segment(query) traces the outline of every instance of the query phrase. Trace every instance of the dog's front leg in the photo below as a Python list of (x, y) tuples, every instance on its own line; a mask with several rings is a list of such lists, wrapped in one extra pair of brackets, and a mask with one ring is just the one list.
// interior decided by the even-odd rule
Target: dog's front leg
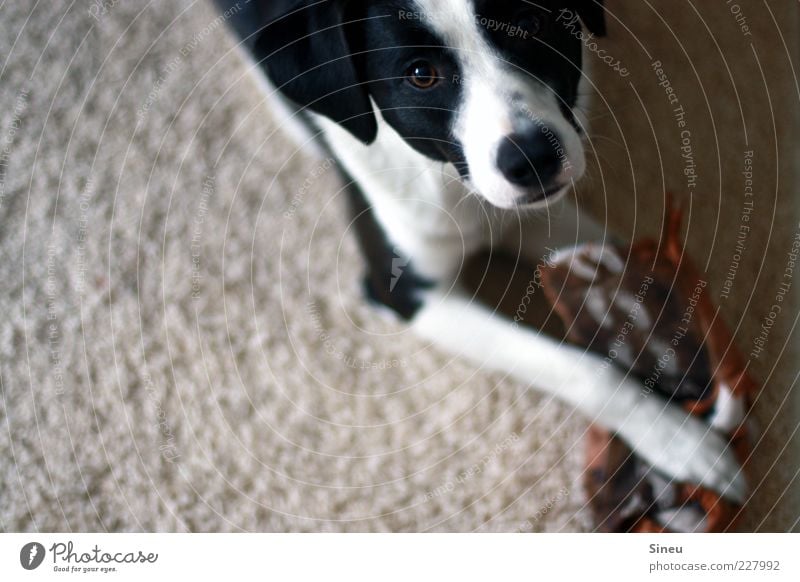
[(744, 476), (725, 440), (701, 421), (686, 414), (678, 407), (643, 391), (640, 383), (612, 366), (604, 366), (602, 360), (589, 352), (556, 341), (531, 329), (521, 328), (459, 292), (445, 293), (434, 291), (427, 294), (424, 305), (411, 324), (420, 335), (484, 368), (508, 374), (577, 408), (591, 419), (614, 431), (647, 461), (678, 480), (702, 484), (737, 502), (743, 501), (746, 491)]

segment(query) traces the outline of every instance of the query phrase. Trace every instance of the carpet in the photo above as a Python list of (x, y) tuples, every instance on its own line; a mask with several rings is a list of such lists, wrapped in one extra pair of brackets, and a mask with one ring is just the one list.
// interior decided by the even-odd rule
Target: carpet
[[(524, 385), (460, 361), (414, 337), (403, 324), (374, 314), (361, 298), (362, 267), (345, 212), (342, 184), (333, 162), (298, 148), (277, 126), (221, 18), (207, 2), (186, 0), (162, 3), (97, 0), (69, 4), (10, 2), (0, 7), (0, 146), (0, 286), (0, 531), (587, 531), (592, 528), (580, 483), (587, 418)], [(747, 354), (767, 317), (770, 335), (751, 369), (768, 386), (755, 409), (763, 434), (756, 447), (754, 496), (740, 527), (746, 531), (784, 531), (798, 527), (796, 288), (788, 292), (783, 312), (770, 322), (770, 311), (798, 226), (796, 170), (783, 161), (797, 155), (798, 99), (791, 64), (798, 65), (798, 6), (792, 2), (740, 2), (752, 34), (748, 37), (726, 5), (712, 7), (695, 0), (676, 10), (662, 0), (652, 10), (612, 0), (607, 52), (624, 57), (629, 79), (596, 61), (598, 100), (594, 107), (593, 170), (578, 196), (626, 240), (659, 232), (659, 213), (643, 211), (662, 201), (662, 186), (692, 200), (686, 243), (717, 295), (728, 289), (722, 312)], [(686, 160), (674, 110), (652, 64), (659, 59), (687, 114), (699, 187), (687, 191)], [(747, 239), (739, 250), (745, 152), (752, 150), (759, 194)], [(728, 278), (734, 255), (739, 257), (733, 282)]]

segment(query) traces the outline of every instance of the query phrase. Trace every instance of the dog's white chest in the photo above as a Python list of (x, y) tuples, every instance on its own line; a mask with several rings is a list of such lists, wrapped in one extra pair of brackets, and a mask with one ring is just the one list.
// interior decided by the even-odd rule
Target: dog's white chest
[(465, 258), (480, 248), (500, 239), (500, 213), (484, 204), (465, 186), (452, 166), (431, 160), (413, 150), (394, 130), (381, 120), (377, 141), (366, 147), (336, 124), (322, 118), (317, 118), (328, 142), (347, 171), (359, 184), (389, 238), (397, 248), (398, 254), (404, 254), (413, 261), (415, 271), (424, 277), (440, 280), (456, 276)]

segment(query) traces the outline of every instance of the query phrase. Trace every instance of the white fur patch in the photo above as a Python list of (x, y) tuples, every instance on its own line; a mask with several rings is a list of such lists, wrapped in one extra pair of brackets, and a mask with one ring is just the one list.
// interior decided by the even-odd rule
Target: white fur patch
[(596, 267), (587, 263), (583, 260), (581, 248), (578, 247), (574, 248), (569, 248), (558, 250), (552, 257), (553, 264), (564, 265), (568, 265), (571, 274), (587, 281), (594, 281), (597, 274)]
[(733, 394), (729, 386), (722, 383), (719, 387), (718, 397), (714, 407), (714, 412), (710, 422), (712, 426), (726, 433), (731, 433), (740, 425), (746, 414), (743, 398), (737, 397)]
[(618, 309), (627, 315), (634, 313), (637, 309), (637, 301), (634, 295), (627, 291), (623, 290), (619, 290), (614, 296), (613, 302)]
[(364, 145), (338, 124), (322, 116), (315, 116), (316, 121), (324, 131), (325, 138), (346, 170), (360, 186), (392, 244), (413, 261), (414, 269), (420, 276), (444, 282), (457, 275), (465, 257), (499, 237), (501, 217), (484, 212), (480, 200), (468, 192), (453, 166), (431, 160), (410, 147), (403, 139), (383, 118), (376, 107), (379, 131), (375, 142), (368, 146)]
[(590, 288), (587, 292), (585, 302), (585, 306), (591, 317), (604, 328), (609, 329), (613, 326), (608, 314), (609, 304), (604, 295), (603, 291), (597, 288)]
[(611, 273), (616, 274), (621, 273), (624, 267), (624, 262), (616, 253), (615, 249), (602, 245), (591, 244), (586, 246), (586, 254), (598, 264), (606, 267)]

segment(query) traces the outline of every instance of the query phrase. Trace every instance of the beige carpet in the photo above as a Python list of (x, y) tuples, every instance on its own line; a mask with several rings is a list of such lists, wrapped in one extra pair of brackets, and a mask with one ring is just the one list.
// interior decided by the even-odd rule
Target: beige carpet
[[(0, 531), (585, 531), (590, 528), (579, 483), (585, 418), (521, 385), (453, 360), (416, 339), (402, 325), (377, 317), (360, 299), (360, 261), (342, 209), (339, 178), (328, 162), (296, 151), (274, 125), (226, 30), (206, 2), (77, 2), (67, 9), (60, 3), (13, 1), (0, 7), (0, 310)], [(749, 43), (726, 8), (672, 9), (664, 0), (654, 4), (677, 28), (667, 29), (654, 12), (608, 1), (622, 22), (613, 21), (607, 49), (628, 59), (633, 79), (617, 79), (597, 65), (600, 88), (612, 107), (596, 106), (597, 143), (607, 191), (596, 174), (581, 194), (625, 236), (657, 233), (658, 213), (643, 210), (660, 202), (661, 169), (669, 166), (667, 187), (682, 192), (683, 168), (671, 113), (648, 65), (653, 58), (663, 60), (692, 120), (703, 191), (697, 194), (688, 236), (690, 251), (712, 266), (711, 286), (720, 291), (734, 249), (741, 206), (742, 119), (756, 150), (760, 194), (753, 232), (724, 312), (746, 351), (767, 312), (797, 226), (797, 183), (787, 158), (796, 161), (797, 99), (786, 52), (797, 56), (798, 7), (795, 2), (770, 2), (775, 19), (761, 2), (741, 2), (752, 26), (766, 85)], [(752, 370), (769, 385), (756, 413), (768, 431), (757, 450), (755, 496), (741, 528), (782, 531), (798, 526), (796, 390), (791, 393), (799, 350), (788, 341), (798, 314), (795, 289)], [(744, 104), (742, 114), (729, 89), (735, 85)], [(721, 32), (709, 36), (699, 13)], [(657, 153), (649, 122), (663, 141)], [(734, 69), (732, 83), (719, 55)], [(775, 21), (788, 39), (780, 44)]]

